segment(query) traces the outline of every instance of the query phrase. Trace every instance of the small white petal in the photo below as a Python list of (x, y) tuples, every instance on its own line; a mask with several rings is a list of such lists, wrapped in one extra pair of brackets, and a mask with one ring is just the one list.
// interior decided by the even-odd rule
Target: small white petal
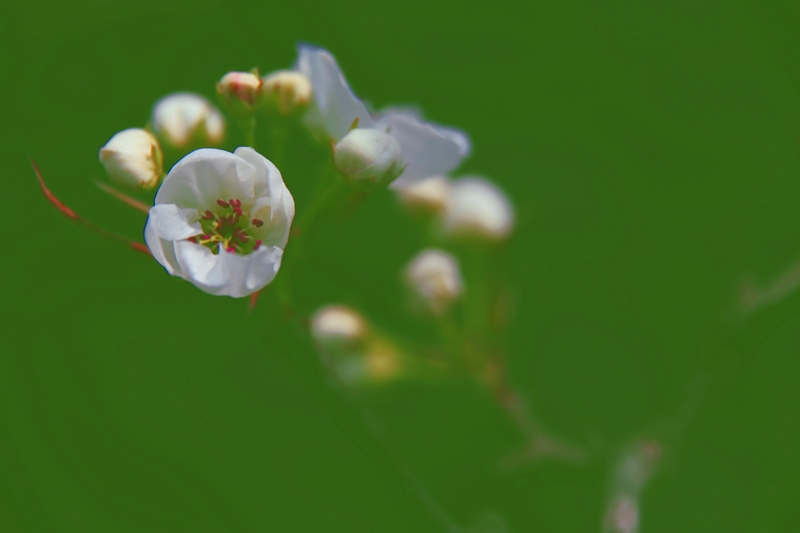
[(148, 218), (144, 233), (145, 242), (152, 254), (159, 264), (165, 268), (170, 275), (181, 276), (180, 268), (174, 255), (173, 245), (172, 241), (166, 241), (159, 238), (153, 225), (151, 220)]
[(311, 128), (324, 130), (329, 138), (336, 140), (341, 139), (348, 131), (354, 120), (358, 118), (360, 127), (371, 127), (373, 123), (365, 104), (354, 94), (344, 77), (335, 59), (327, 50), (302, 43), (298, 48), (298, 60), (296, 68), (310, 79), (313, 90), (313, 98), (312, 103), (305, 117), (305, 121)]
[(201, 149), (190, 153), (173, 166), (159, 190), (155, 200), (156, 204), (173, 203), (183, 208), (190, 207), (198, 209), (205, 209), (209, 206), (214, 205), (217, 199), (239, 198), (243, 203), (254, 203), (254, 178), (257, 168), (241, 157), (227, 151), (215, 149)]
[(403, 172), (389, 187), (396, 189), (400, 189), (424, 178), (445, 174), (457, 167), (465, 156), (464, 151), (468, 146), (465, 135), (455, 135), (456, 130), (445, 128), (419, 120), (413, 113), (401, 111), (389, 111), (378, 118), (375, 127), (383, 130), (388, 129), (401, 147), (404, 162), (407, 166)]
[(157, 204), (150, 208), (148, 216), (148, 225), (152, 226), (157, 236), (162, 239), (172, 241), (185, 239), (202, 233), (202, 228), (200, 224), (196, 222), (190, 222), (189, 218), (192, 214), (196, 215), (196, 211), (192, 209), (182, 209), (174, 204)]

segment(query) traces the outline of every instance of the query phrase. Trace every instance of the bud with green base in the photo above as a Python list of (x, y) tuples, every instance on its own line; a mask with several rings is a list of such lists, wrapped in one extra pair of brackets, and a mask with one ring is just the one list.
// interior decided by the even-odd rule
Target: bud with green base
[(136, 128), (130, 128), (122, 131), (114, 135), (99, 151), (99, 159), (104, 166), (112, 182), (120, 186), (130, 189), (151, 189), (157, 186), (164, 174), (163, 169), (163, 153), (157, 138), (147, 130)]
[(230, 72), (224, 75), (217, 84), (218, 100), (225, 110), (236, 118), (245, 136), (246, 141), (249, 146), (254, 147), (255, 113), (264, 103), (263, 83), (259, 76), (257, 68), (251, 72)]
[(263, 77), (264, 108), (268, 113), (288, 117), (296, 117), (302, 115), (307, 109), (312, 97), (312, 88), (311, 83), (307, 76), (297, 71), (281, 70), (269, 74)]
[(393, 181), (401, 174), (404, 168), (400, 146), (390, 133), (371, 128), (354, 128), (332, 147), (334, 165), (346, 180), (360, 188), (367, 189), (389, 185)]

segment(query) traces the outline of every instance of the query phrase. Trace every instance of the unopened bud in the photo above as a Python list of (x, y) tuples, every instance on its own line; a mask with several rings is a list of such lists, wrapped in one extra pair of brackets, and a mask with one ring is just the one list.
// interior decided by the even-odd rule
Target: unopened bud
[(447, 235), (458, 238), (474, 238), (491, 241), (499, 241), (505, 239), (513, 229), (514, 223), (514, 213), (508, 198), (500, 189), (490, 182), (481, 178), (464, 178), (451, 183), (449, 201), (443, 215), (444, 230)]
[(164, 97), (154, 105), (152, 122), (154, 130), (164, 145), (176, 149), (183, 149), (194, 145), (206, 147), (219, 145), (223, 140), (225, 133), (225, 124), (221, 113), (206, 99), (202, 96), (190, 93), (177, 93)]
[(449, 200), (450, 192), (450, 187), (449, 180), (443, 176), (435, 176), (418, 181), (418, 182), (398, 190), (397, 192), (401, 202), (405, 208), (412, 212), (416, 213), (431, 214), (441, 212), (446, 206)]
[(154, 135), (143, 129), (133, 128), (124, 130), (114, 135), (99, 151), (99, 158), (113, 183), (131, 189), (152, 189), (158, 184), (163, 174), (163, 154), (157, 139)]
[(324, 350), (339, 349), (356, 346), (364, 340), (367, 334), (368, 328), (364, 318), (356, 311), (348, 307), (340, 305), (329, 305), (316, 311), (311, 320), (311, 334), (317, 344)]
[(387, 185), (401, 174), (403, 169), (400, 146), (390, 134), (376, 129), (368, 128), (355, 128), (346, 134), (333, 148), (333, 158), (335, 167), (345, 178), (353, 182), (363, 184)]
[(623, 495), (612, 500), (607, 508), (603, 523), (603, 533), (638, 533), (639, 529), (639, 513), (638, 504), (634, 498)]
[(405, 281), (419, 301), (428, 311), (439, 314), (445, 311), (455, 300), (459, 298), (463, 290), (463, 284), (458, 262), (453, 256), (443, 251), (434, 249), (427, 249), (419, 253), (407, 266), (404, 275)]
[(257, 74), (248, 72), (229, 72), (223, 76), (217, 84), (217, 90), (220, 102), (233, 114), (239, 116), (244, 116), (251, 115), (256, 111), (263, 101), (262, 81)]
[(276, 110), (279, 114), (287, 116), (301, 113), (307, 108), (312, 96), (312, 86), (308, 77), (301, 73), (296, 71), (283, 70), (271, 73), (263, 78), (263, 91), (265, 95), (265, 104), (268, 110)]

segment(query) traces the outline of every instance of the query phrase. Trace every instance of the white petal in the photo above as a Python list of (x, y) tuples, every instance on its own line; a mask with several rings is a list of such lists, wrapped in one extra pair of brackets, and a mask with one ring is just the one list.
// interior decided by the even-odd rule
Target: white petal
[(217, 199), (239, 198), (244, 203), (252, 203), (254, 199), (254, 181), (256, 169), (252, 164), (237, 155), (223, 150), (213, 149), (201, 149), (190, 153), (173, 166), (160, 188), (155, 200), (156, 204), (174, 203), (182, 208), (192, 208), (204, 210), (215, 203)]
[(152, 254), (159, 264), (165, 268), (169, 274), (179, 276), (181, 275), (180, 268), (175, 257), (173, 247), (173, 243), (159, 238), (153, 225), (148, 218), (144, 233), (145, 242)]
[(196, 211), (191, 209), (180, 209), (176, 204), (159, 204), (150, 208), (147, 225), (152, 227), (159, 238), (170, 241), (182, 240), (202, 233), (202, 228), (200, 224), (196, 222), (190, 222), (189, 217), (192, 213), (196, 214)]
[(371, 127), (373, 122), (365, 105), (353, 92), (344, 77), (334, 57), (327, 50), (302, 43), (298, 48), (298, 60), (296, 68), (311, 80), (313, 91), (313, 100), (304, 120), (310, 127), (323, 129), (331, 139), (337, 140), (345, 135), (356, 117), (361, 127)]
[(276, 247), (263, 247), (247, 256), (221, 251), (217, 256), (204, 246), (186, 241), (175, 242), (176, 256), (186, 279), (205, 292), (215, 295), (225, 295), (235, 297), (244, 297), (262, 288), (273, 280), (280, 266), (283, 250)]
[(285, 188), (281, 173), (273, 163), (250, 147), (239, 147), (233, 153), (240, 157), (252, 165), (256, 170), (253, 178), (254, 190), (254, 198), (257, 204), (259, 198), (268, 197), (279, 201)]
[(437, 175), (446, 174), (458, 166), (469, 150), (469, 142), (466, 135), (456, 130), (421, 121), (412, 112), (390, 111), (378, 118), (375, 127), (379, 129), (389, 128), (391, 134), (401, 146), (403, 163), (407, 166), (401, 175), (391, 184), (391, 188), (400, 189), (421, 179)]

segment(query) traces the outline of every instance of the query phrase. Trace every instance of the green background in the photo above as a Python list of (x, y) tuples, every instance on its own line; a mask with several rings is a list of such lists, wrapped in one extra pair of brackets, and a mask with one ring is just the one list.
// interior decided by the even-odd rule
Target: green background
[[(642, 496), (642, 531), (799, 531), (800, 293), (744, 319), (734, 311), (738, 286), (748, 276), (767, 283), (800, 257), (800, 15), (792, 2), (443, 2), (434, 0), (265, 2), (92, 0), (79, 2), (8, 2), (0, 9), (3, 242), (0, 267), (0, 531), (345, 531), (598, 532), (615, 448), (675, 418), (688, 421), (671, 443), (663, 468)], [(509, 192), (519, 217), (509, 267), (518, 303), (508, 342), (512, 378), (551, 429), (601, 451), (582, 467), (553, 463), (505, 470), (497, 465), (523, 441), (484, 393), (467, 383), (400, 383), (348, 402), (315, 377), (315, 355), (306, 342), (278, 325), (268, 297), (251, 317), (243, 300), (212, 297), (167, 274), (154, 262), (69, 224), (40, 196), (28, 158), (35, 158), (55, 193), (84, 217), (132, 238), (140, 238), (144, 219), (107, 198), (90, 181), (103, 175), (96, 151), (116, 130), (143, 125), (156, 98), (181, 89), (213, 95), (213, 82), (228, 70), (286, 68), (300, 39), (333, 51), (355, 91), (378, 106), (416, 102), (435, 121), (469, 131), (475, 150), (461, 171), (487, 174)], [(412, 336), (420, 326), (403, 312), (398, 270), (422, 244), (389, 192), (370, 199), (351, 220), (327, 226), (302, 274), (307, 305), (341, 301), (357, 306), (382, 326)], [(285, 178), (302, 212), (314, 176), (287, 168)]]

